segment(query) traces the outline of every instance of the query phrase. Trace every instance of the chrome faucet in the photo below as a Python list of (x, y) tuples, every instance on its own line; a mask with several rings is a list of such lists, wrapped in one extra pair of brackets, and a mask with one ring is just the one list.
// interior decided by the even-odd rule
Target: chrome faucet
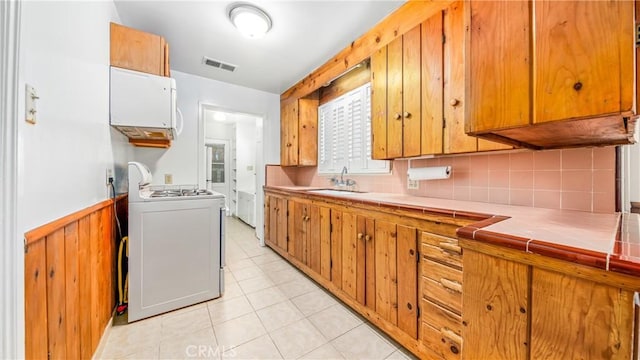
[(349, 179), (344, 179), (344, 175), (348, 173), (348, 169), (345, 165), (342, 170), (340, 175), (340, 179), (339, 179), (335, 176), (333, 176), (330, 180), (330, 181), (333, 186), (344, 187), (354, 186), (356, 184), (355, 180)]

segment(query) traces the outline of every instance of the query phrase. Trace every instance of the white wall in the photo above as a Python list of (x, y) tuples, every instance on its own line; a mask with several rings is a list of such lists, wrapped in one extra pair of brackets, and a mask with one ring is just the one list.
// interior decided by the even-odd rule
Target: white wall
[(247, 121), (238, 121), (236, 129), (237, 158), (236, 162), (237, 172), (237, 183), (238, 191), (244, 191), (252, 194), (255, 193), (256, 187), (255, 165), (256, 157), (256, 130), (255, 119), (251, 122)]
[[(174, 183), (197, 183), (204, 187), (205, 179), (204, 171), (198, 172), (200, 166), (203, 170), (205, 160), (199, 150), (204, 146), (203, 141), (198, 134), (204, 133), (203, 124), (199, 124), (199, 104), (205, 103), (217, 108), (231, 112), (239, 112), (256, 115), (264, 118), (264, 141), (262, 151), (264, 158), (262, 163), (257, 165), (257, 176), (259, 183), (259, 190), (257, 194), (256, 205), (260, 210), (263, 205), (263, 194), (261, 190), (264, 183), (264, 163), (279, 163), (279, 118), (280, 114), (279, 95), (213, 80), (172, 70), (171, 76), (176, 79), (177, 87), (177, 101), (184, 117), (184, 129), (179, 138), (173, 142), (172, 147), (166, 150), (138, 148), (134, 149), (134, 155), (135, 159), (148, 165), (153, 172), (154, 182), (166, 173), (172, 173)], [(262, 239), (263, 227), (263, 217), (259, 215), (256, 224), (258, 236)]]
[[(24, 83), (34, 85), (39, 95), (36, 125), (29, 125), (20, 119), (18, 131), (18, 234), (22, 233), (56, 219), (100, 202), (109, 197), (104, 175), (107, 168), (125, 168), (132, 152), (124, 137), (109, 127), (109, 21), (119, 22), (119, 17), (112, 1), (88, 2), (23, 1), (22, 5), (20, 71), (20, 113), (24, 115)], [(24, 300), (23, 286), (19, 287), (21, 304)], [(18, 311), (23, 324), (23, 308)], [(23, 329), (18, 329), (19, 336), (23, 336)], [(23, 273), (18, 280), (23, 284)]]

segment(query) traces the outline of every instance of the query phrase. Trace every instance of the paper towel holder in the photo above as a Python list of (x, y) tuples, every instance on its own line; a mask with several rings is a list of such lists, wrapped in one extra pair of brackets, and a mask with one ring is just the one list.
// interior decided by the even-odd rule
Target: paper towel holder
[(408, 168), (407, 173), (407, 179), (411, 181), (426, 180), (433, 180), (448, 179), (452, 172), (452, 167), (448, 165), (446, 166), (431, 166), (412, 168)]

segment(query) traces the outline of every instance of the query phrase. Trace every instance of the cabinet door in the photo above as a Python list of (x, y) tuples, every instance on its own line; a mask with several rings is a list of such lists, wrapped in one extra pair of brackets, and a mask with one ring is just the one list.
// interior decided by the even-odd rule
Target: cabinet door
[(471, 1), (467, 3), (470, 8), (468, 43), (467, 79), (466, 131), (471, 133), (487, 130), (508, 128), (528, 125), (530, 120), (531, 72), (529, 0), (514, 0), (512, 1)]
[(313, 166), (317, 165), (317, 143), (318, 135), (317, 131), (318, 117), (318, 99), (305, 99), (298, 99), (298, 133), (299, 137), (298, 142), (298, 160), (297, 165), (304, 166)]
[[(530, 271), (527, 265), (486, 255), (465, 249), (463, 260), (463, 322), (464, 326), (462, 331), (463, 347), (463, 358), (474, 359), (502, 359), (509, 360), (528, 359), (528, 323), (529, 281)], [(558, 317), (555, 322), (562, 318)]]
[(305, 204), (293, 202), (293, 211), (291, 212), (293, 224), (292, 231), (289, 235), (289, 239), (288, 250), (289, 254), (302, 263), (307, 264), (307, 231), (309, 215), (309, 207)]
[(387, 79), (387, 47), (385, 46), (373, 53), (370, 58), (371, 74), (371, 101), (372, 153), (372, 159), (387, 159)]
[(272, 232), (275, 232), (275, 228), (273, 226), (271, 222), (271, 215), (272, 207), (271, 202), (276, 200), (269, 195), (265, 194), (264, 199), (264, 240), (266, 244), (270, 246), (274, 246), (276, 242), (274, 238), (276, 237), (272, 238)]
[(281, 166), (293, 166), (298, 165), (298, 101), (293, 101), (281, 107), (281, 146), (280, 150), (281, 154)]
[(358, 231), (358, 216), (353, 213), (343, 212), (342, 215), (342, 279), (342, 290), (349, 296), (362, 304), (365, 304), (364, 293), (365, 249), (364, 234)]
[(418, 331), (418, 315), (417, 317), (418, 297), (417, 292), (418, 282), (417, 275), (418, 271), (417, 232), (415, 228), (399, 225), (397, 225), (397, 287), (398, 309), (398, 327), (416, 340)]
[(387, 136), (387, 158), (398, 158), (403, 156), (403, 127), (402, 123), (403, 105), (402, 83), (403, 79), (403, 41), (402, 37), (398, 37), (387, 45)]
[(364, 298), (365, 296), (364, 303), (369, 309), (376, 310), (376, 305), (375, 258), (375, 222), (373, 219), (362, 216), (358, 216), (358, 233), (363, 234), (364, 248)]
[(373, 239), (375, 248), (375, 283), (376, 301), (375, 312), (382, 318), (395, 325), (398, 323), (397, 282), (397, 261), (396, 257), (397, 235), (396, 225), (390, 222), (377, 220), (375, 223), (375, 234)]
[(634, 1), (560, 1), (538, 0), (535, 4), (534, 46), (536, 59), (535, 64), (535, 83), (534, 118), (535, 122), (543, 122), (616, 113), (631, 109), (633, 92), (633, 47)]
[(547, 359), (551, 358), (568, 359), (594, 359), (598, 358), (617, 359), (630, 359), (632, 352), (631, 336), (633, 327), (633, 292), (628, 291), (554, 272), (534, 268), (532, 277), (531, 350), (531, 359)]
[(311, 268), (315, 273), (320, 274), (321, 272), (321, 266), (322, 226), (321, 207), (314, 205), (308, 205), (308, 218), (306, 222), (306, 244), (307, 246), (305, 264)]
[(321, 276), (328, 280), (331, 280), (331, 209), (326, 207), (320, 207), (319, 213), (320, 217), (319, 248), (319, 272)]
[(270, 196), (265, 196), (265, 242), (271, 246), (276, 247), (284, 251), (287, 251), (287, 200), (281, 198)]
[(443, 112), (443, 12), (438, 12), (427, 20), (421, 24), (421, 47), (422, 55), (421, 59), (422, 65), (421, 71), (422, 85), (422, 109), (421, 134), (422, 138), (421, 145), (421, 152), (423, 155), (434, 154), (441, 154), (443, 150), (443, 121), (444, 117)]
[(330, 240), (331, 244), (331, 265), (330, 269), (331, 275), (331, 281), (337, 288), (342, 289), (342, 215), (343, 215), (341, 211), (337, 211), (332, 209), (330, 214), (331, 218), (330, 222), (331, 224)]
[(421, 26), (419, 25), (406, 33), (402, 37), (402, 114), (402, 157), (420, 156), (421, 151), (421, 48)]
[(168, 54), (164, 53), (169, 50), (163, 38), (157, 35), (145, 32), (113, 23), (110, 23), (110, 64), (113, 66), (157, 75), (161, 76), (165, 76), (165, 59), (168, 64)]
[(445, 120), (444, 137), (444, 153), (454, 153), (473, 152), (477, 151), (477, 138), (466, 135), (465, 130), (465, 56), (464, 46), (465, 42), (465, 30), (463, 1), (453, 3), (445, 12), (444, 21), (445, 42), (444, 47), (444, 116)]
[(276, 223), (277, 221), (276, 230), (276, 238), (277, 246), (284, 251), (287, 251), (288, 239), (288, 200), (281, 198), (277, 198), (277, 213)]

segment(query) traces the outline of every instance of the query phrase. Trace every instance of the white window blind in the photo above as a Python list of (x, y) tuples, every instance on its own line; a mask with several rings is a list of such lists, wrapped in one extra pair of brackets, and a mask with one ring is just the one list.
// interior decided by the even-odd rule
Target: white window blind
[(370, 84), (365, 84), (319, 107), (318, 161), (318, 174), (330, 174), (339, 173), (345, 165), (351, 174), (381, 173), (389, 173), (389, 162), (384, 160), (371, 160), (371, 105), (370, 94), (371, 88)]

